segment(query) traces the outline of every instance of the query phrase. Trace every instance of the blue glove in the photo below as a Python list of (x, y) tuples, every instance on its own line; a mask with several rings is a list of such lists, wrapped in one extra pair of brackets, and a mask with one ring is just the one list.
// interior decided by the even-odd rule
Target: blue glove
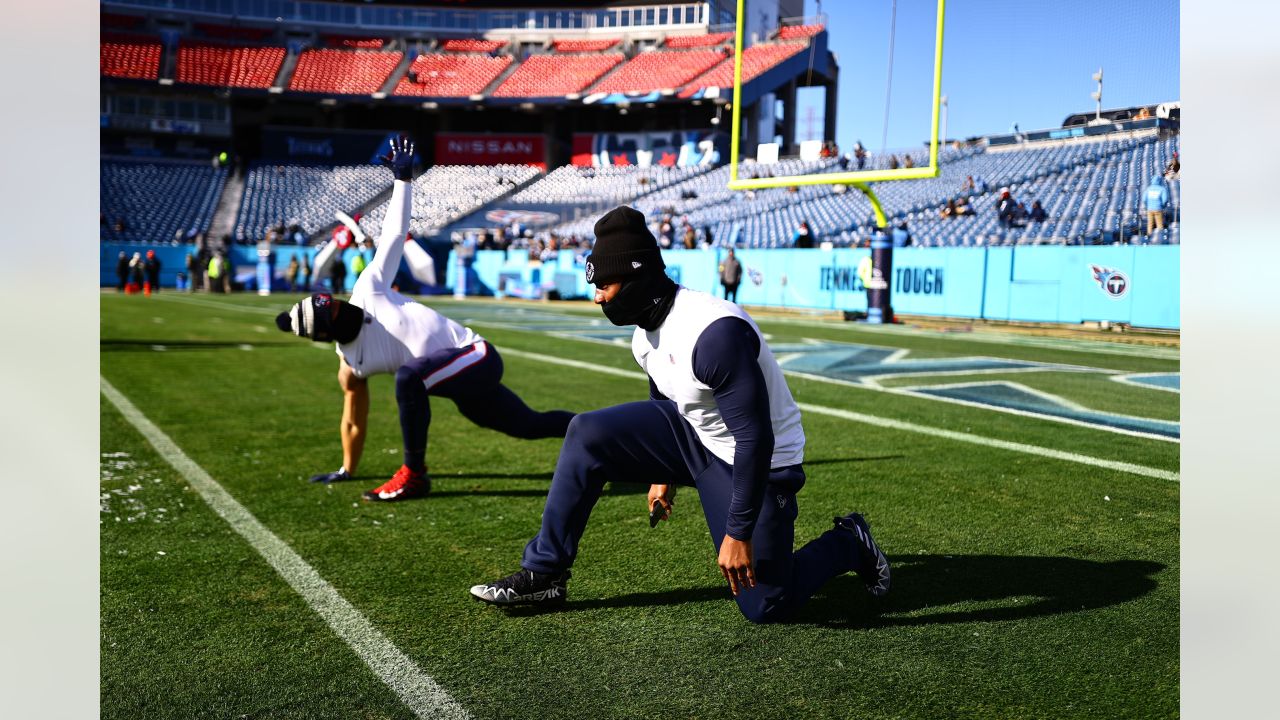
[(319, 474), (311, 477), (309, 481), (313, 483), (319, 483), (328, 484), (334, 482), (344, 481), (353, 479), (344, 467), (332, 472)]
[(406, 134), (402, 134), (390, 141), (390, 149), (388, 154), (379, 157), (380, 162), (392, 170), (397, 180), (408, 181), (413, 180), (413, 156), (415, 147), (411, 138)]

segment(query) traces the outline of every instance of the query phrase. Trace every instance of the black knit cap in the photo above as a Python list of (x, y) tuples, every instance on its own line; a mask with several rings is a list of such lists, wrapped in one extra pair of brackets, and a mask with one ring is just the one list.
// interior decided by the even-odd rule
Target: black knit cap
[(603, 215), (594, 226), (596, 240), (591, 254), (587, 258), (585, 274), (587, 282), (599, 285), (627, 279), (629, 277), (646, 273), (662, 271), (665, 267), (657, 242), (647, 226), (644, 214), (628, 206), (620, 206)]

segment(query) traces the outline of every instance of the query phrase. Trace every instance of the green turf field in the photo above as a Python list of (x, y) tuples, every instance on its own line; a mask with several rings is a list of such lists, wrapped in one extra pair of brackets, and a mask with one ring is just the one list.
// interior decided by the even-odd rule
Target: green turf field
[[(807, 477), (796, 534), (801, 543), (829, 528), (832, 515), (863, 511), (895, 567), (892, 593), (874, 602), (853, 576), (834, 580), (789, 625), (755, 626), (743, 620), (728, 595), (693, 490), (681, 493), (673, 520), (650, 530), (643, 487), (610, 486), (594, 511), (562, 612), (507, 612), (472, 601), (467, 588), (516, 570), (524, 544), (535, 533), (560, 441), (517, 441), (468, 424), (447, 401), (434, 400), (429, 459), (435, 489), (429, 498), (385, 505), (363, 503), (359, 494), (387, 479), (401, 464), (392, 378), (372, 379), (371, 431), (357, 481), (326, 486), (307, 484), (307, 476), (339, 466), (337, 362), (333, 350), (276, 331), (272, 316), (298, 298), (161, 294), (154, 297), (101, 296), (101, 712), (109, 718), (403, 718), (468, 714), (476, 718), (1168, 718), (1179, 713), (1179, 443), (1174, 439), (930, 397), (929, 388), (991, 383), (1011, 397), (1059, 400), (1072, 411), (1177, 427), (1179, 394), (1115, 379), (1179, 371), (1177, 349), (991, 332), (945, 333), (770, 316), (759, 323), (785, 363), (810, 363), (788, 381), (805, 414)], [(614, 329), (589, 305), (433, 300), (428, 303), (475, 328), (503, 352), (506, 384), (536, 408), (582, 411), (647, 397), (647, 386)], [(922, 364), (973, 358), (1035, 364), (1030, 368), (897, 374), (851, 380), (855, 353)], [(205, 501), (209, 487), (225, 489), (227, 503)]]

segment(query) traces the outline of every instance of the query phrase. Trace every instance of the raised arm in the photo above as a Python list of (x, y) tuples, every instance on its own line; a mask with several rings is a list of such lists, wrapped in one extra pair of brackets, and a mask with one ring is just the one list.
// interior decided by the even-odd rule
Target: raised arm
[(392, 193), (378, 240), (374, 258), (361, 274), (360, 280), (371, 282), (377, 287), (387, 288), (393, 279), (403, 256), (404, 244), (411, 218), (412, 200), (412, 182), (414, 143), (406, 134), (391, 140), (390, 150), (387, 155), (380, 157), (381, 162), (392, 170), (395, 176)]

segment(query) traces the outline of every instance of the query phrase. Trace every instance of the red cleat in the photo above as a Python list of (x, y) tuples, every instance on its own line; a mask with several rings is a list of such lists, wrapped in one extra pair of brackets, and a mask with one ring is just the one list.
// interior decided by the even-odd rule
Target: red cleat
[(425, 496), (430, 492), (431, 486), (430, 479), (425, 472), (415, 473), (406, 466), (402, 466), (391, 479), (379, 487), (363, 493), (363, 498), (368, 501), (381, 502), (389, 502), (410, 499)]

